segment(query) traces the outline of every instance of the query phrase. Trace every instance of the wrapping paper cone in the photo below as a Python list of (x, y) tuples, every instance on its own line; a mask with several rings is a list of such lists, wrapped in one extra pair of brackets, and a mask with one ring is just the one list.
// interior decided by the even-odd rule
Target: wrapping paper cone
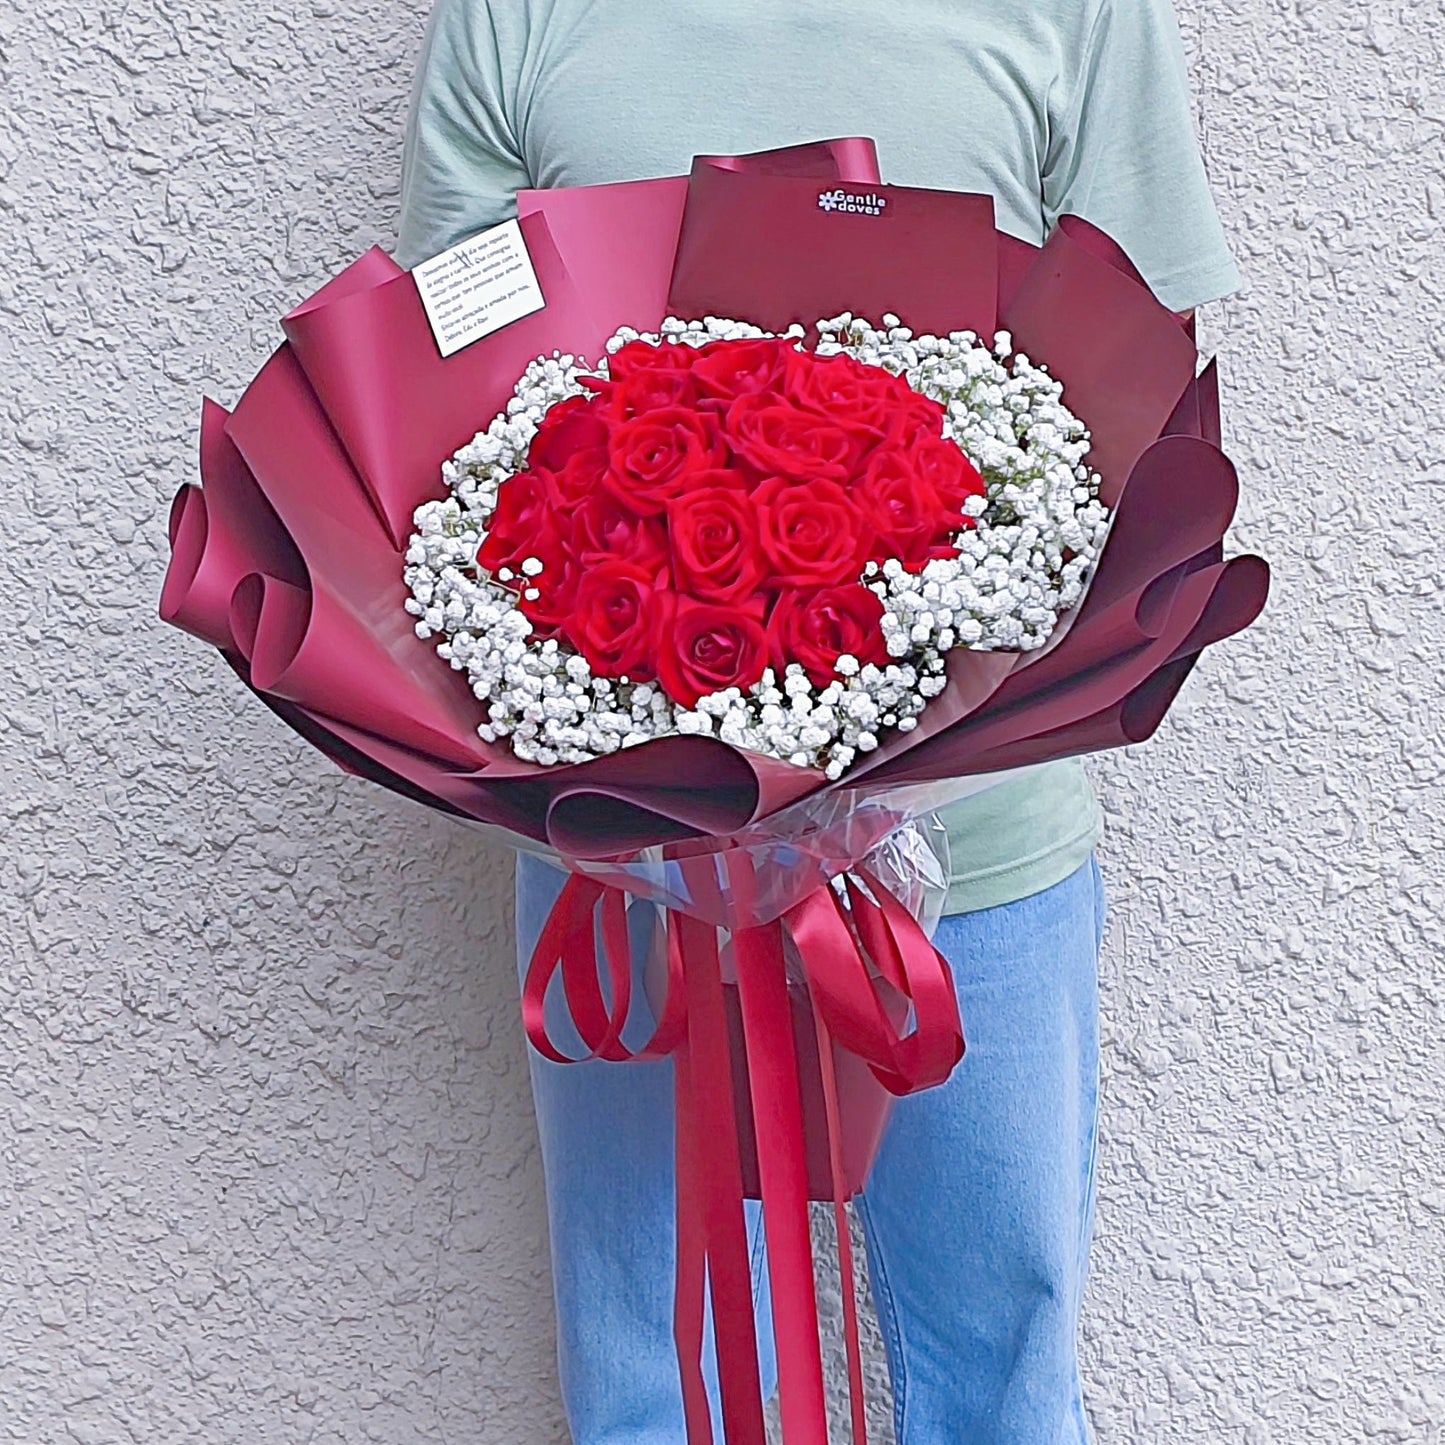
[(255, 482), (225, 430), (228, 413), (208, 399), (203, 406), (200, 443), (204, 489), (187, 484), (175, 495), (168, 528), (172, 555), (159, 606), (162, 619), (196, 635), (222, 650), (235, 649), (230, 626), (231, 596), (242, 578), (260, 566), (281, 580), (301, 584), (306, 574), (301, 555)]
[(1194, 375), (1196, 347), (1172, 314), (1158, 303), (1112, 241), (1079, 217), (1065, 216), (1043, 246), (1000, 319), (1020, 351), (1047, 362), (1052, 373), (1065, 380), (1070, 407), (1088, 423), (1093, 441), (1088, 462), (1103, 478), (1102, 499), (1112, 505), (1143, 451), (1160, 437)]
[[(890, 1119), (895, 1098), (860, 1057), (828, 1037), (839, 1118), (837, 1133), (845, 1199), (853, 1197), (863, 1189)], [(789, 1018), (799, 1070), (807, 1191), (809, 1200), (828, 1201), (835, 1198), (826, 1084), (811, 998), (804, 987), (789, 988)], [(733, 1069), (733, 1098), (739, 1133), (743, 1192), (750, 1199), (762, 1199), (756, 1128), (748, 1101), (748, 1079), (742, 1062), (746, 1055), (740, 1002), (736, 987), (724, 985)]]
[(496, 334), (485, 349), (470, 348), (443, 360), (432, 338), (413, 278), (375, 247), (332, 283), (284, 317), (282, 325), (297, 359), (343, 443), (370, 500), (395, 546), (402, 549), (412, 530), (412, 515), (421, 500), (441, 495), (439, 461), (467, 442), (485, 420), (503, 409), (518, 375), (535, 356), (568, 349), (597, 354), (608, 332), (598, 325), (556, 248), (542, 216), (524, 217), (522, 231), (547, 305)]
[(305, 582), (259, 570), (238, 583), (232, 599), (231, 628), (236, 647), (251, 665), (255, 685), (321, 716), (346, 722), (455, 766), (477, 765), (488, 756), (475, 734), (477, 707), (462, 678), (441, 667), (427, 675), (416, 667), (416, 639), (396, 571), (396, 553), (368, 502), (317, 398), (306, 383), (293, 352), (282, 347), (260, 373), (230, 422), (226, 433), (260, 485), (306, 564)]

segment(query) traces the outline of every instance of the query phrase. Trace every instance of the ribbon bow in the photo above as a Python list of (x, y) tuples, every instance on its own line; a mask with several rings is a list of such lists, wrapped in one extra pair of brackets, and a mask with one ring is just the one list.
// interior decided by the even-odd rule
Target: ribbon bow
[[(712, 1295), (724, 1429), (730, 1445), (766, 1445), (743, 1199), (761, 1198), (769, 1261), (784, 1440), (808, 1445), (827, 1440), (827, 1419), (808, 1210), (809, 1198), (831, 1199), (837, 1223), (854, 1440), (866, 1445), (861, 1355), (853, 1289), (854, 1265), (844, 1203), (863, 1186), (872, 1151), (847, 1159), (840, 1069), (871, 1080), (879, 1135), (890, 1095), (906, 1095), (944, 1082), (965, 1051), (950, 968), (908, 909), (864, 867), (845, 874), (840, 889), (821, 885), (774, 921), (730, 932), (736, 983), (725, 979), (718, 927), (686, 912), (665, 909), (665, 991), (651, 1038), (637, 1048), (622, 1042), (634, 995), (626, 891), (576, 872), (569, 876), (539, 936), (523, 986), (523, 1020), (533, 1048), (555, 1063), (673, 1059), (676, 1090), (678, 1245), (675, 1323), (689, 1445), (713, 1445), (702, 1367), (704, 1290)], [(569, 1056), (549, 1036), (545, 1000), (559, 973), (570, 1017), (586, 1052)], [(718, 890), (712, 858), (689, 858), (679, 864), (703, 897)], [(746, 917), (756, 881), (746, 858), (729, 876), (739, 916)]]

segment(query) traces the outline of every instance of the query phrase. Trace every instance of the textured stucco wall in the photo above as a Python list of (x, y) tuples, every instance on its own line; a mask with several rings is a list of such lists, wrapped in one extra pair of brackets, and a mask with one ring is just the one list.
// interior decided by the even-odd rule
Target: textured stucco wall
[[(422, 0), (291, 5), (37, 2), (0, 8), (0, 469), (0, 809), (0, 1440), (37, 1445), (298, 1445), (559, 1442), (539, 1170), (514, 995), (507, 860), (447, 823), (335, 773), (245, 696), (217, 660), (155, 622), (169, 494), (192, 471), (198, 394), (231, 401), (275, 338), (273, 317), (368, 244), (394, 238), (399, 137)], [(1445, 6), (1331, 0), (1193, 0), (1183, 8), (1209, 165), (1250, 289), (1206, 318), (1206, 338), (1225, 347), (1229, 437), (1247, 486), (1239, 538), (1275, 559), (1279, 585), (1266, 627), (1209, 658), (1153, 748), (1098, 764), (1113, 827), (1107, 857), (1115, 908), (1105, 967), (1106, 1098), (1099, 1236), (1085, 1339), (1090, 1395), (1102, 1442), (1445, 1440), (1445, 1132), (1440, 967), (1445, 775), (1440, 683), (1445, 404), (1440, 397)]]

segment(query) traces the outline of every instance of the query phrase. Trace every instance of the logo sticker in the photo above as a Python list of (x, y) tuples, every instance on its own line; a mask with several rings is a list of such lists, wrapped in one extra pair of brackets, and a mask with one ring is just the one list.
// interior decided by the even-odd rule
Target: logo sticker
[(884, 215), (888, 203), (886, 198), (874, 192), (860, 194), (838, 187), (821, 193), (818, 199), (818, 208), (824, 211), (876, 216)]

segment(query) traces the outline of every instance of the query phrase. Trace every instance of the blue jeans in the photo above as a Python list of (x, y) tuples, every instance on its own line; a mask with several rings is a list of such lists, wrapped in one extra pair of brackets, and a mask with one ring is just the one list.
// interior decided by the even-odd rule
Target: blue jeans
[[(942, 919), (934, 941), (952, 964), (968, 1045), (965, 1059), (945, 1085), (899, 1101), (866, 1190), (857, 1202), (894, 1391), (897, 1445), (1087, 1445), (1091, 1438), (1081, 1395), (1075, 1339), (1093, 1221), (1098, 1059), (1097, 962), (1106, 906), (1097, 862), (1092, 859), (1064, 882), (1016, 903)], [(675, 1247), (671, 1063), (553, 1065), (528, 1050), (548, 1199), (561, 1387), (575, 1445), (679, 1445), (685, 1437), (672, 1320)], [(517, 933), (523, 968), (563, 878), (555, 867), (521, 854), (517, 872)], [(756, 1204), (748, 1215), (765, 1388), (775, 1382), (762, 1233)], [(559, 1044), (576, 1046), (563, 1025), (553, 1030)], [(722, 1441), (711, 1370), (716, 1436)]]

